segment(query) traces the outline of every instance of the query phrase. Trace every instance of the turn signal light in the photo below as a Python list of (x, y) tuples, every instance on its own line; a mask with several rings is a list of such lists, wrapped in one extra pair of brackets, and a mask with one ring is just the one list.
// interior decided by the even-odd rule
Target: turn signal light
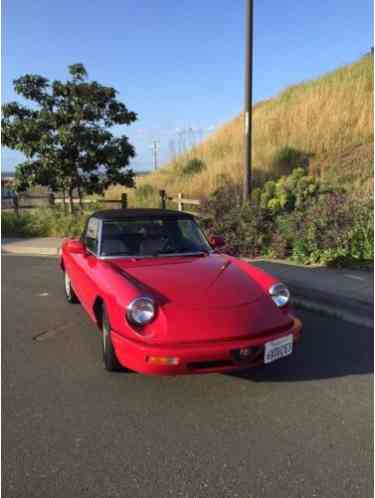
[(180, 361), (178, 357), (172, 357), (154, 356), (150, 356), (146, 358), (147, 362), (153, 365), (178, 365)]

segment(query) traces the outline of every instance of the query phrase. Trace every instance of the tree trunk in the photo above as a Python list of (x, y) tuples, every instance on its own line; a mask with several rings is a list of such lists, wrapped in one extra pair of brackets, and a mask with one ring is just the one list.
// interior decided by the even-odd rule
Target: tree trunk
[(79, 203), (81, 214), (83, 211), (83, 198), (81, 190), (79, 185), (78, 184), (77, 191), (78, 189)]
[(70, 186), (69, 191), (69, 200), (70, 208), (70, 212), (73, 216), (74, 212), (74, 208), (73, 195), (73, 190)]
[(66, 217), (68, 213), (66, 199), (66, 191), (64, 186), (62, 189), (63, 202), (64, 212), (64, 213)]

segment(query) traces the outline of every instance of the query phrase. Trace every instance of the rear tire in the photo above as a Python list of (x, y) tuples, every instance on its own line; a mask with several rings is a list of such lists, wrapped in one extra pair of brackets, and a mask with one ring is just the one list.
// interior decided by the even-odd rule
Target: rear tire
[(119, 371), (124, 370), (117, 358), (112, 342), (110, 333), (111, 331), (108, 314), (104, 304), (102, 310), (102, 322), (101, 326), (102, 332), (103, 363), (106, 370), (109, 371)]
[(64, 275), (64, 285), (65, 293), (67, 301), (71, 304), (75, 304), (79, 302), (79, 301), (72, 287), (70, 278), (65, 270)]

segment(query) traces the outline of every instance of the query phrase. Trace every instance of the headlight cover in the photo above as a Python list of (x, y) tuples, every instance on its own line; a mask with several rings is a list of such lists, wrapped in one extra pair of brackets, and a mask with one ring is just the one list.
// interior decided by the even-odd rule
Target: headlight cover
[(134, 325), (139, 326), (143, 326), (149, 323), (154, 319), (155, 315), (155, 304), (153, 299), (149, 297), (138, 297), (131, 301), (127, 307), (126, 314), (128, 321)]
[(270, 295), (277, 307), (281, 308), (285, 306), (289, 303), (290, 299), (290, 293), (287, 287), (282, 283), (276, 283), (270, 287), (269, 292)]

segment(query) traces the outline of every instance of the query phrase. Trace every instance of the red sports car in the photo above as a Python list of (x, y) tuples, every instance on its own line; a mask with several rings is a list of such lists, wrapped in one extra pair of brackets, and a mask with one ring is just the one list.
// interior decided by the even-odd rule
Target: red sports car
[(64, 239), (60, 253), (60, 264), (65, 276), (65, 293), (70, 303), (80, 302), (101, 331), (104, 365), (109, 370), (126, 368), (147, 374), (182, 374), (241, 370), (271, 362), (290, 354), (301, 333), (301, 324), (291, 307), (289, 290), (280, 281), (246, 262), (219, 252), (224, 240), (218, 236), (207, 240), (192, 215), (176, 211), (153, 209), (100, 210), (89, 217), (81, 240)]

